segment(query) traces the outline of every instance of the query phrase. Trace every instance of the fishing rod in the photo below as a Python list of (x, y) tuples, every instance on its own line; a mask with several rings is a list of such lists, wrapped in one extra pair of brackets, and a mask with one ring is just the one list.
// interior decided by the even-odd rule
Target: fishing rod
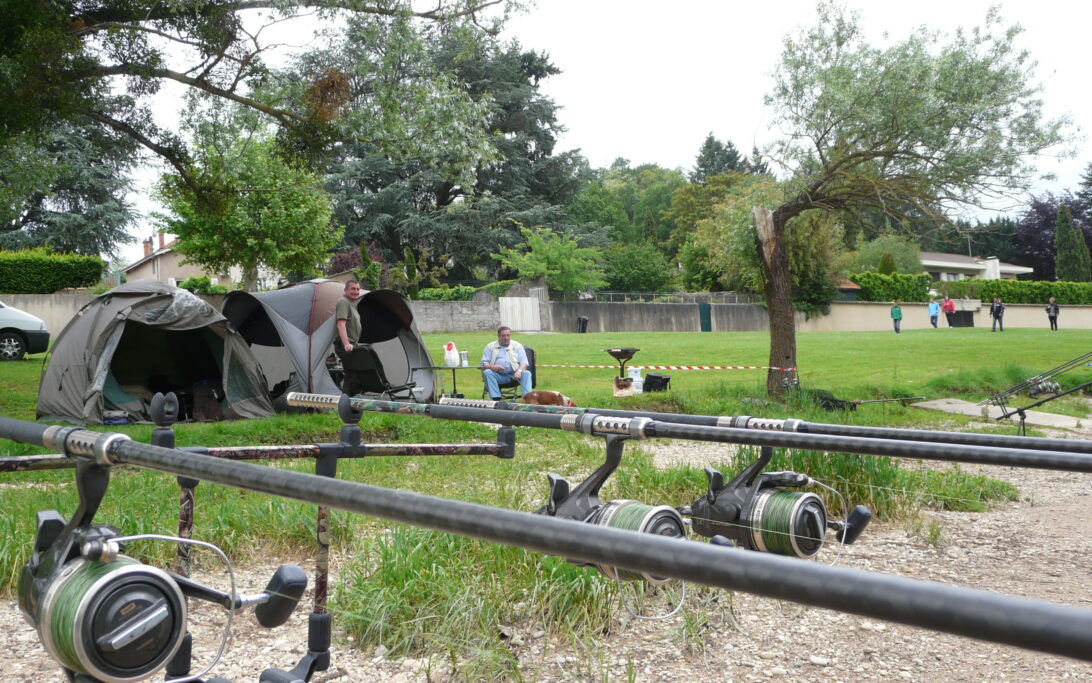
[[(784, 425), (789, 420), (769, 420), (776, 428), (772, 431), (723, 426), (708, 426), (658, 421), (644, 417), (619, 417), (590, 413), (524, 412), (517, 410), (500, 410), (445, 404), (424, 404), (363, 399), (350, 399), (353, 410), (425, 416), (444, 419), (557, 429), (595, 435), (619, 434), (633, 439), (668, 438), (786, 448), (854, 453), (906, 458), (936, 460), (1081, 472), (1092, 472), (1092, 455), (1045, 450), (1026, 450), (979, 445), (928, 443), (867, 437), (802, 433)], [(288, 404), (330, 409), (337, 405), (339, 396), (290, 392), (287, 396)], [(766, 418), (746, 418), (750, 421)]]
[[(353, 459), (390, 456), (440, 456), (489, 455), (503, 459), (514, 458), (515, 432), (507, 430), (498, 434), (498, 443), (492, 444), (360, 444), (355, 446), (344, 444), (281, 445), (224, 447), (199, 447), (195, 446), (179, 447), (180, 451), (233, 460), (269, 460), (322, 458), (329, 451), (334, 450), (338, 459)], [(0, 473), (57, 469), (69, 469), (75, 467), (74, 462), (62, 454), (39, 454), (18, 456), (0, 456)]]
[(1088, 352), (1044, 372), (1027, 379), (978, 403), (977, 405), (995, 404), (1003, 407), (1009, 397), (1027, 389), (1032, 388), (1072, 369), (1087, 364), (1092, 366), (1092, 352)]
[(941, 443), (1077, 453), (1092, 455), (1092, 441), (1076, 439), (1065, 439), (925, 430), (817, 423), (794, 419), (780, 419), (745, 416), (712, 416), (644, 411), (633, 411), (588, 407), (547, 406), (472, 399), (457, 399), (445, 397), (440, 399), (439, 404), (529, 412), (539, 412), (557, 414), (580, 414), (591, 413), (608, 416), (632, 418), (644, 417), (658, 421), (707, 426), (831, 435)]
[[(61, 634), (68, 639), (46, 644), (70, 674), (96, 675), (79, 667), (108, 665), (124, 654), (130, 681), (155, 673), (174, 646), (175, 625), (185, 621), (183, 604), (170, 588), (171, 576), (154, 585), (126, 583), (124, 570), (136, 561), (114, 553), (124, 538), (112, 527), (90, 523), (108, 487), (111, 466), (125, 464), (302, 501), (601, 565), (761, 595), (1086, 660), (1092, 659), (1092, 610), (941, 584), (813, 563), (803, 563), (773, 554), (743, 552), (714, 543), (697, 543), (671, 537), (546, 515), (526, 513), (222, 459), (132, 441), (128, 436), (0, 418), (0, 437), (57, 450), (78, 461), (77, 480), (81, 504), (67, 526), (58, 514), (40, 515), (34, 554), (22, 572), (19, 589), (20, 607), (41, 634)], [(59, 592), (89, 607), (76, 612), (46, 609)], [(101, 597), (108, 587), (112, 607), (134, 604), (133, 610), (112, 610), (103, 620)], [(220, 600), (232, 605), (245, 602), (230, 594)], [(277, 618), (291, 594), (276, 605)], [(264, 681), (294, 680), (263, 676)], [(147, 598), (158, 590), (162, 600)], [(93, 582), (87, 574), (101, 572)]]

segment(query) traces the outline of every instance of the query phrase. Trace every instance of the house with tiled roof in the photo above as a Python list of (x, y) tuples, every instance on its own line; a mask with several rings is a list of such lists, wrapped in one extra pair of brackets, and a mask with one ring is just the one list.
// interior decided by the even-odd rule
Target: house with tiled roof
[[(148, 279), (160, 281), (175, 286), (187, 278), (197, 276), (207, 276), (212, 284), (218, 284), (232, 289), (233, 282), (242, 282), (242, 269), (233, 266), (227, 273), (211, 273), (201, 266), (194, 264), (182, 264), (185, 256), (175, 248), (176, 240), (166, 241), (164, 233), (158, 233), (158, 248), (153, 237), (143, 241), (144, 256), (122, 270), (127, 280)], [(258, 289), (263, 290), (277, 288), (280, 274), (269, 269), (259, 268), (258, 277)]]

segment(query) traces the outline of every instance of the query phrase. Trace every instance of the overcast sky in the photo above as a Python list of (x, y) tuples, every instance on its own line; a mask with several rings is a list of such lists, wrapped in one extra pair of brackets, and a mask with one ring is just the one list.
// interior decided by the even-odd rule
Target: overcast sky
[[(578, 148), (594, 167), (608, 166), (617, 158), (689, 170), (707, 133), (732, 142), (745, 154), (773, 138), (769, 114), (763, 104), (786, 32), (816, 22), (813, 0), (781, 0), (763, 3), (727, 0), (538, 0), (537, 6), (510, 21), (504, 37), (517, 39), (524, 47), (546, 52), (562, 73), (545, 80), (542, 90), (561, 107), (559, 119), (568, 130), (561, 138), (557, 151)], [(999, 3), (1006, 23), (1019, 23), (1026, 31), (1018, 41), (1038, 62), (1038, 79), (1044, 86), (1043, 98), (1049, 116), (1069, 115), (1074, 121), (1076, 157), (1069, 159), (1044, 158), (1039, 172), (1057, 174), (1057, 182), (1038, 181), (1037, 191), (1075, 189), (1081, 171), (1092, 160), (1085, 131), (1092, 127), (1092, 91), (1089, 87), (1088, 29), (1092, 24), (1092, 3), (1024, 0)], [(844, 4), (860, 10), (866, 35), (874, 44), (883, 44), (885, 32), (898, 41), (923, 24), (946, 31), (981, 24), (991, 3), (983, 0), (922, 0), (912, 3), (850, 1)], [(133, 260), (142, 254), (139, 243), (124, 250)], [(138, 208), (145, 212), (152, 207), (142, 200)], [(152, 228), (138, 229), (143, 238)]]

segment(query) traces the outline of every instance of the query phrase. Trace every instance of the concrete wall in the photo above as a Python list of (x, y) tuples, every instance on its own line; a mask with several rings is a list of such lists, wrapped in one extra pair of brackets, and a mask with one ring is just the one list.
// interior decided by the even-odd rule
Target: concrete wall
[(698, 304), (632, 303), (571, 302), (554, 302), (550, 304), (554, 330), (560, 332), (576, 332), (578, 318), (582, 316), (589, 318), (587, 332), (639, 331), (649, 330), (660, 331), (696, 331), (700, 329)]
[[(697, 332), (700, 328), (698, 304), (566, 302), (543, 303), (540, 313), (541, 329), (562, 332), (576, 332), (578, 316), (589, 317), (588, 332), (647, 331)], [(480, 331), (494, 330), (501, 324), (501, 312), (497, 299), (483, 301), (451, 302), (415, 301), (411, 304), (421, 333)], [(806, 320), (803, 314), (797, 314), (797, 329), (801, 332), (826, 331), (887, 331), (892, 329), (889, 303), (867, 302), (840, 302), (832, 304), (830, 314)], [(62, 294), (46, 295), (0, 294), (4, 303), (42, 318), (54, 338), (81, 308), (95, 298), (89, 294)], [(764, 331), (769, 328), (765, 308), (750, 304), (712, 304), (712, 331)], [(1005, 327), (1049, 327), (1043, 305), (1006, 304)], [(1092, 306), (1062, 306), (1058, 326), (1063, 329), (1092, 329)], [(904, 303), (902, 328), (908, 330), (930, 328), (926, 303)], [(987, 307), (977, 300), (956, 300), (957, 310), (973, 311), (975, 327), (991, 327)], [(206, 296), (206, 300), (219, 310), (224, 296)], [(947, 327), (941, 314), (939, 325)]]
[(52, 341), (76, 314), (82, 307), (94, 300), (94, 295), (86, 294), (57, 294), (49, 295), (27, 294), (0, 294), (0, 299), (6, 304), (42, 319), (50, 333)]
[(480, 331), (494, 330), (499, 326), (500, 312), (498, 300), (491, 301), (464, 301), (458, 302), (416, 301), (410, 302), (420, 333)]

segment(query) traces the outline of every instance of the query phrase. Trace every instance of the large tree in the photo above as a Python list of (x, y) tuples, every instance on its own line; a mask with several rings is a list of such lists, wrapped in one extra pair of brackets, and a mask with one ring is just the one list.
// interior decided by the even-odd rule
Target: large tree
[[(459, 25), (476, 32), (487, 8), (501, 19), (507, 8), (507, 0), (439, 0), (421, 11), (400, 0), (125, 0), (56, 1), (16, 0), (5, 4), (0, 41), (0, 142), (20, 133), (49, 131), (58, 121), (97, 122), (133, 139), (168, 161), (182, 181), (198, 186), (200, 179), (191, 165), (192, 152), (177, 133), (158, 126), (148, 106), (149, 98), (167, 81), (262, 112), (286, 129), (316, 145), (359, 133), (362, 118), (373, 140), (391, 147), (434, 148), (438, 155), (450, 150), (459, 159), (474, 161), (477, 155), (459, 153), (467, 146), (465, 136), (452, 135), (464, 121), (451, 106), (450, 92), (442, 78), (404, 90), (387, 78), (403, 57), (397, 48), (412, 41), (391, 40), (392, 51), (373, 63), (374, 72), (349, 74), (328, 69), (309, 73), (305, 81), (277, 82), (264, 59), (271, 46), (263, 41), (263, 27), (311, 12), (323, 20), (365, 15), (385, 20), (377, 29), (409, 33), (413, 21)], [(373, 107), (355, 120), (341, 117), (343, 86), (351, 77), (375, 82)], [(302, 95), (290, 103), (281, 99), (286, 93)], [(495, 31), (499, 25), (491, 22), (486, 30)]]
[(70, 252), (111, 258), (118, 255), (118, 245), (133, 241), (127, 230), (134, 220), (134, 213), (125, 196), (132, 186), (126, 176), (136, 156), (136, 143), (100, 125), (91, 124), (78, 128), (62, 122), (41, 136), (20, 135), (0, 146), (0, 248), (11, 249), (46, 247), (55, 252)]
[[(770, 366), (796, 367), (796, 343), (786, 229), (792, 219), (809, 210), (835, 212), (870, 206), (901, 217), (908, 206), (941, 222), (943, 209), (957, 205), (979, 205), (985, 197), (1007, 196), (1027, 188), (1033, 175), (1032, 158), (1062, 141), (1065, 121), (1045, 120), (1034, 75), (1034, 62), (1015, 44), (1020, 29), (1003, 27), (997, 14), (991, 10), (983, 27), (956, 33), (948, 39), (923, 26), (910, 37), (882, 48), (869, 45), (862, 36), (857, 16), (834, 4), (819, 5), (819, 24), (787, 37), (767, 103), (775, 111), (773, 125), (786, 136), (771, 146), (764, 157), (785, 175), (784, 202), (755, 206), (756, 235), (755, 247), (760, 259), (771, 333)], [(770, 371), (766, 382), (769, 393), (779, 395), (792, 377), (783, 371)]]
[[(1079, 231), (1087, 222), (1089, 215), (1085, 211), (1083, 204), (1068, 191), (1057, 195), (1048, 192), (1038, 196), (1033, 196), (1020, 217), (1013, 241), (1017, 246), (1017, 251), (1012, 261), (1016, 264), (1034, 268), (1034, 279), (1050, 281), (1057, 279), (1055, 259), (1056, 255), (1055, 236), (1058, 212), (1061, 206), (1065, 206)], [(1085, 230), (1086, 243), (1092, 242), (1092, 226)]]
[(1092, 274), (1089, 249), (1080, 228), (1075, 226), (1068, 207), (1063, 204), (1058, 209), (1055, 233), (1056, 267), (1056, 276), (1058, 280), (1074, 282), (1085, 282), (1092, 279)]
[[(375, 247), (380, 258), (387, 262), (401, 257), (407, 247), (431, 259), (444, 258), (450, 279), (465, 280), (497, 267), (489, 256), (500, 247), (517, 245), (521, 238), (515, 224), (543, 225), (570, 232), (570, 220), (559, 208), (577, 192), (585, 163), (576, 152), (555, 152), (556, 139), (561, 130), (555, 103), (541, 92), (540, 83), (558, 71), (544, 55), (521, 48), (517, 43), (500, 44), (488, 41), (468, 41), (464, 33), (436, 27), (420, 33), (420, 44), (412, 70), (450, 73), (453, 83), (477, 110), (477, 127), (487, 135), (494, 152), (463, 177), (447, 173), (426, 158), (408, 155), (392, 156), (375, 144), (354, 143), (341, 146), (328, 167), (328, 186), (335, 199), (335, 218), (346, 228), (343, 247), (365, 242)], [(337, 54), (357, 62), (368, 59), (377, 48), (368, 46), (377, 39), (373, 32), (353, 31)], [(317, 58), (312, 53), (301, 60), (306, 64)]]

